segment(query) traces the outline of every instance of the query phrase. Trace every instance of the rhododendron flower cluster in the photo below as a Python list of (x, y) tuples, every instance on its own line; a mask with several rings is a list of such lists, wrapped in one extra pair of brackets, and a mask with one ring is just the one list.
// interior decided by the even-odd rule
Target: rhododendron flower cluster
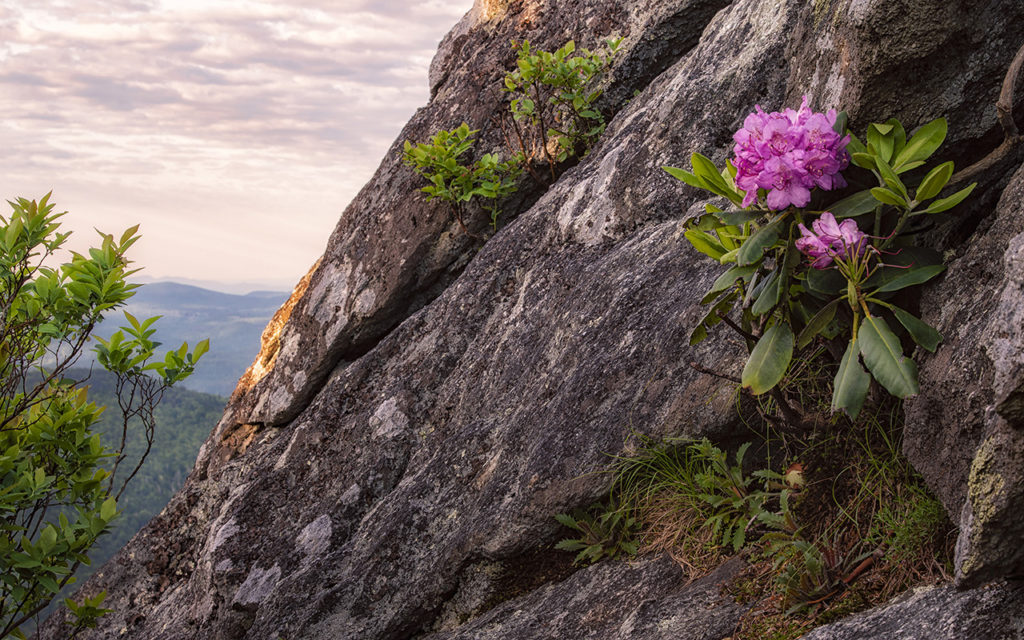
[(834, 109), (825, 113), (811, 112), (806, 95), (799, 110), (786, 109), (783, 113), (765, 113), (758, 104), (745, 120), (743, 128), (733, 134), (736, 144), (734, 148), (737, 186), (746, 192), (742, 205), (747, 208), (756, 200), (758, 188), (767, 189), (767, 206), (773, 210), (780, 210), (790, 206), (804, 207), (810, 202), (810, 190), (816, 186), (826, 190), (845, 187), (846, 183), (839, 172), (849, 165), (849, 156), (845, 150), (850, 136), (841, 137), (833, 128), (837, 115)]
[(827, 211), (811, 224), (813, 231), (809, 230), (802, 224), (797, 225), (803, 236), (795, 241), (796, 248), (805, 254), (814, 259), (811, 266), (817, 269), (829, 268), (833, 260), (863, 255), (867, 245), (867, 235), (860, 231), (855, 221), (848, 219), (839, 224), (832, 213)]

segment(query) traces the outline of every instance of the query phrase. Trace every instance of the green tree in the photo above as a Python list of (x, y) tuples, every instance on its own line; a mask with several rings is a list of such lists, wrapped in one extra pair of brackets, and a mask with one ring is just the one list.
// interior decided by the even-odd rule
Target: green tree
[[(129, 299), (137, 287), (125, 281), (132, 272), (124, 252), (138, 239), (136, 225), (119, 237), (101, 233), (102, 243), (84, 255), (72, 252), (69, 262), (49, 267), (70, 234), (59, 232), (61, 213), (54, 213), (49, 193), (38, 202), (17, 198), (8, 217), (0, 216), (0, 398), (0, 639), (25, 637), (19, 628), (45, 607), (63, 586), (72, 583), (77, 566), (89, 563), (89, 551), (118, 514), (116, 500), (144, 462), (152, 445), (155, 423), (153, 411), (166, 389), (188, 377), (208, 345), (204, 339), (190, 353), (187, 343), (155, 359), (154, 318), (140, 321), (125, 313), (129, 325), (95, 347), (98, 363), (116, 376), (117, 402), (124, 416), (117, 446), (104, 445), (94, 428), (104, 409), (89, 401), (87, 390), (68, 374), (88, 345), (95, 325)], [(78, 604), (67, 600), (77, 627), (92, 626), (102, 613), (102, 595)], [(131, 418), (141, 423), (147, 445), (139, 456), (130, 459), (125, 449)]]

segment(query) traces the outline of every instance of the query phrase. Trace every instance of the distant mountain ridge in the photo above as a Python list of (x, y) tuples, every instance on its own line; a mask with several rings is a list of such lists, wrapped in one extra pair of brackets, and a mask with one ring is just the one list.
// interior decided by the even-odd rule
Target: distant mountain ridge
[[(210, 338), (210, 350), (203, 358), (195, 373), (184, 384), (188, 389), (221, 396), (229, 396), (240, 377), (259, 352), (262, 331), (275, 312), (289, 297), (289, 292), (254, 291), (244, 295), (230, 294), (174, 282), (158, 282), (141, 285), (124, 309), (138, 318), (162, 316), (156, 324), (156, 337), (166, 349), (187, 341), (191, 345), (204, 338)], [(126, 322), (120, 310), (106, 319), (95, 332), (106, 339)]]

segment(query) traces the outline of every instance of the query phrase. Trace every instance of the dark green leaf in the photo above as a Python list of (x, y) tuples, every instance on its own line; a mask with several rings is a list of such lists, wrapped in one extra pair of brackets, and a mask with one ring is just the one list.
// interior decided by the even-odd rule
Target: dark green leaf
[(758, 262), (762, 257), (766, 249), (772, 246), (778, 239), (783, 218), (781, 217), (764, 226), (746, 240), (740, 248), (737, 257), (737, 265), (744, 266)]
[(943, 339), (940, 333), (929, 325), (918, 318), (900, 308), (893, 305), (887, 305), (915, 341), (921, 346), (930, 352), (934, 353), (938, 345)]
[(865, 317), (859, 331), (857, 341), (865, 363), (875, 379), (892, 394), (901, 398), (909, 397), (917, 394), (919, 390), (917, 370), (915, 363), (904, 355), (898, 338), (892, 333), (884, 319), (878, 316)]
[(843, 410), (851, 419), (855, 419), (861, 410), (869, 388), (871, 377), (863, 368), (859, 359), (859, 347), (852, 339), (841, 361), (841, 363), (834, 380), (834, 387), (832, 403), (832, 412)]
[(821, 270), (811, 268), (806, 273), (806, 283), (809, 290), (823, 294), (830, 297), (840, 293), (846, 289), (847, 282), (837, 270), (833, 269), (827, 269)]
[(741, 225), (745, 223), (754, 221), (764, 215), (764, 211), (754, 210), (735, 210), (718, 213), (718, 218), (728, 225)]
[(784, 283), (786, 279), (782, 274), (775, 272), (769, 278), (751, 308), (751, 312), (756, 316), (761, 316), (771, 311), (780, 301)]
[(900, 290), (907, 287), (923, 283), (929, 280), (945, 270), (945, 265), (932, 265), (921, 267), (906, 269), (901, 273), (878, 288), (876, 292), (880, 293)]
[(854, 217), (874, 211), (877, 203), (870, 189), (867, 189), (856, 193), (841, 200), (829, 206), (828, 210), (838, 219)]
[(742, 386), (750, 389), (756, 396), (771, 390), (783, 378), (791, 360), (794, 344), (794, 336), (788, 324), (781, 322), (770, 327), (758, 341), (751, 353), (742, 374)]
[(744, 267), (736, 266), (732, 267), (719, 276), (708, 292), (709, 294), (716, 293), (726, 290), (731, 286), (739, 279), (748, 280), (756, 270), (756, 266), (753, 265)]
[(836, 299), (827, 304), (813, 316), (799, 335), (797, 341), (797, 346), (800, 350), (805, 347), (823, 330), (829, 325), (835, 316), (837, 306), (841, 299)]

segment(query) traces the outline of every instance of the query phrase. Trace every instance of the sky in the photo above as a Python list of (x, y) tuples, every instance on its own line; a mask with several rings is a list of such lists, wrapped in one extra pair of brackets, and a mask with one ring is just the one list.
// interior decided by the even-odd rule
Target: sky
[(288, 290), (319, 257), (342, 210), (368, 179), (411, 114), (428, 100), (427, 68), (441, 38), (473, 4), (467, 0), (0, 0), (0, 197), (37, 199), (50, 190), (67, 228), (73, 229), (73, 248), (83, 250), (97, 237), (93, 228), (117, 233), (138, 222), (143, 236), (129, 254), (148, 278), (219, 282), (216, 288), (236, 291), (248, 288)]

